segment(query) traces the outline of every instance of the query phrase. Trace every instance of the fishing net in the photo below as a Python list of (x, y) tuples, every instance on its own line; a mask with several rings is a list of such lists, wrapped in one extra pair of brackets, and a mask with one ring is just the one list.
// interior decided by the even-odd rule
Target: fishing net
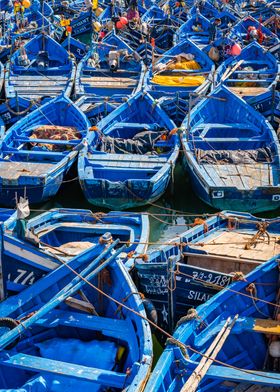
[(152, 131), (145, 131), (138, 133), (131, 139), (115, 138), (108, 136), (102, 136), (101, 141), (99, 148), (101, 151), (109, 153), (118, 153), (139, 154), (141, 155), (149, 153), (157, 153), (155, 146), (156, 142), (166, 135), (166, 130), (154, 132)]
[[(32, 139), (59, 140), (58, 141), (76, 140), (81, 138), (80, 134), (75, 127), (58, 126), (52, 125), (43, 125), (45, 126), (40, 126), (35, 129), (29, 138)], [(38, 143), (30, 143), (34, 146), (41, 147), (50, 151), (59, 151), (62, 149), (68, 148), (67, 144), (60, 146), (54, 144)]]
[(221, 150), (217, 151), (211, 150), (206, 150), (206, 151), (199, 149), (196, 150), (196, 155), (198, 160), (200, 164), (212, 164), (216, 165), (227, 164), (254, 164), (257, 162), (269, 163), (272, 162), (272, 153), (270, 147), (266, 147), (262, 148), (259, 148), (255, 150)]

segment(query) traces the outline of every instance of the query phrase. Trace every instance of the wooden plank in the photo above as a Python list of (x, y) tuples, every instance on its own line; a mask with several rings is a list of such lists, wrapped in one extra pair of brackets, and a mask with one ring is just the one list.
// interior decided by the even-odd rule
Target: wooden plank
[(96, 314), (94, 306), (90, 303), (86, 301), (71, 297), (69, 297), (64, 301), (65, 303), (65, 304), (75, 309), (86, 312), (90, 314)]
[(280, 335), (280, 321), (267, 319), (255, 319), (254, 322), (253, 331), (256, 332), (267, 334)]
[(18, 162), (12, 161), (13, 162), (4, 161), (0, 161), (0, 169), (1, 177), (5, 179), (17, 179), (21, 176), (40, 176), (45, 174), (53, 168), (53, 164), (45, 163)]
[(167, 162), (167, 158), (154, 156), (141, 155), (131, 154), (113, 154), (110, 153), (106, 154), (88, 154), (88, 158), (91, 159), (102, 161), (111, 161), (115, 160), (116, 161), (129, 162), (133, 161), (138, 162), (148, 162), (146, 163), (152, 162), (161, 163), (165, 163)]
[(27, 75), (21, 74), (19, 75), (10, 75), (9, 80), (10, 81), (24, 81), (43, 80), (51, 80), (62, 81), (66, 81), (70, 78), (68, 76), (50, 75), (47, 76), (43, 75)]
[(214, 184), (214, 186), (221, 187), (225, 186), (226, 185), (225, 178), (221, 178), (216, 169), (217, 165), (208, 164), (204, 164), (200, 166), (202, 166), (208, 175), (212, 180)]
[(233, 320), (229, 317), (226, 322), (213, 341), (210, 346), (206, 351), (202, 359), (196, 368), (182, 388), (180, 392), (195, 392), (197, 389), (201, 381), (206, 374), (208, 370), (217, 357), (223, 346), (233, 327), (238, 316), (236, 315)]
[(269, 91), (269, 89), (264, 87), (235, 87), (227, 86), (232, 92), (238, 95), (245, 96), (258, 96), (256, 95), (262, 94), (268, 91)]
[(75, 364), (76, 363), (71, 363), (34, 356), (21, 353), (13, 355), (8, 359), (2, 360), (1, 362), (3, 366), (9, 366), (9, 367), (37, 372), (44, 372), (44, 373), (79, 379), (86, 381), (96, 382), (102, 384), (103, 383), (107, 386), (118, 388), (122, 388), (125, 383), (127, 377), (125, 374), (112, 371), (94, 368)]

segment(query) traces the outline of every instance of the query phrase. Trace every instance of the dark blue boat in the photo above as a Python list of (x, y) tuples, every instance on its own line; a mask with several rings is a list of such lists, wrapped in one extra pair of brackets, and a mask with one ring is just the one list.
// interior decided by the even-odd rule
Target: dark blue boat
[[(264, 220), (248, 214), (228, 211), (224, 211), (206, 219), (196, 218), (193, 222), (189, 221), (191, 228), (185, 232), (168, 241), (164, 241), (166, 245), (157, 245), (147, 252), (144, 258), (140, 257), (135, 260), (136, 281), (139, 291), (152, 301), (157, 310), (159, 323), (162, 328), (171, 332), (179, 319), (185, 315), (190, 308), (196, 308), (222, 289), (227, 286), (242, 273), (244, 275), (269, 259), (280, 251), (280, 246), (274, 243), (280, 232), (279, 218)], [(258, 236), (259, 229), (266, 226), (268, 237)]]
[(70, 53), (75, 56), (75, 58), (77, 62), (81, 60), (86, 54), (89, 48), (88, 45), (87, 45), (80, 41), (74, 38), (70, 35), (60, 44)]
[(63, 93), (68, 96), (70, 96), (74, 82), (75, 70), (75, 66), (73, 61), (65, 49), (52, 38), (42, 33), (31, 40), (13, 54), (6, 68), (5, 79), (5, 92), (8, 99), (16, 96), (25, 98), (30, 100), (39, 99), (45, 97), (54, 97)]
[(78, 99), (75, 103), (87, 117), (90, 122), (92, 126), (96, 126), (98, 122), (105, 118), (109, 114), (115, 110), (118, 105), (116, 102), (111, 103), (109, 99), (101, 103), (99, 97), (89, 96), (83, 96)]
[(93, 94), (100, 97), (100, 101), (104, 101), (104, 97), (111, 97), (121, 102), (122, 98), (126, 98), (133, 93), (138, 91), (142, 83), (144, 71), (144, 65), (139, 55), (134, 51), (119, 37), (114, 32), (110, 32), (102, 42), (95, 44), (85, 57), (80, 62), (77, 69), (75, 85), (75, 96), (78, 98), (85, 95)]
[[(107, 390), (125, 390), (129, 392), (137, 392), (142, 390), (147, 380), (152, 364), (152, 337), (148, 322), (144, 319), (146, 315), (143, 302), (125, 268), (117, 258), (125, 246), (114, 248), (119, 245), (117, 240), (110, 245), (100, 243), (72, 260), (68, 264), (62, 263), (58, 269), (17, 295), (9, 298), (0, 305), (1, 322), (9, 320), (7, 324), (4, 322), (0, 339), (0, 370), (1, 376), (0, 389), (4, 390), (33, 391), (65, 391), (72, 392), (81, 390), (85, 392)], [(122, 308), (123, 303), (129, 310)]]
[(16, 196), (27, 196), (30, 203), (39, 203), (52, 197), (57, 193), (67, 173), (76, 159), (80, 143), (85, 136), (90, 124), (86, 117), (68, 97), (60, 96), (48, 102), (20, 120), (7, 132), (0, 146), (0, 204), (15, 206)]
[(185, 39), (159, 57), (150, 67), (144, 78), (144, 87), (154, 98), (160, 98), (167, 94), (175, 96), (179, 96), (188, 97), (189, 93), (192, 92), (203, 94), (207, 91), (211, 83), (211, 74), (214, 70), (215, 66), (211, 59), (194, 43), (191, 40)]
[(25, 235), (17, 234), (17, 223), (15, 217), (8, 225), (3, 240), (2, 264), (3, 284), (6, 296), (21, 291), (51, 271), (61, 265), (60, 257), (66, 262), (80, 257), (90, 249), (94, 249), (100, 241), (109, 244), (116, 239), (127, 245), (117, 259), (122, 261), (128, 270), (134, 266), (134, 260), (136, 256), (146, 251), (149, 235), (149, 221), (147, 215), (134, 213), (121, 214), (117, 212), (111, 212), (107, 214), (99, 213), (93, 213), (88, 210), (66, 209), (53, 209), (27, 221)]
[(164, 352), (160, 358), (146, 387), (145, 392), (156, 391), (176, 392), (195, 391), (204, 392), (208, 391), (231, 392), (278, 391), (280, 387), (279, 358), (279, 319), (278, 315), (279, 303), (279, 258), (276, 256), (268, 262), (260, 266), (241, 281), (233, 284), (227, 289), (218, 294), (189, 314), (180, 322), (174, 334), (174, 340), (170, 340)]
[(8, 128), (22, 118), (35, 109), (40, 106), (42, 100), (35, 101), (31, 101), (27, 99), (19, 97), (8, 99), (0, 105), (0, 116), (7, 128)]
[[(209, 29), (212, 23), (209, 19), (198, 13), (198, 14), (193, 15), (176, 31), (175, 38), (176, 42), (180, 42), (186, 39), (190, 40), (200, 47), (202, 48), (210, 43), (210, 33)], [(218, 36), (215, 38), (219, 38), (222, 34), (218, 32)]]
[(222, 63), (215, 74), (216, 78), (216, 85), (221, 83), (233, 92), (247, 101), (253, 98), (261, 100), (263, 95), (275, 88), (279, 78), (280, 70), (280, 66), (275, 57), (256, 42), (253, 42), (245, 47), (239, 56), (232, 57)]
[(95, 144), (96, 132), (90, 132), (88, 136), (88, 145), (79, 153), (78, 170), (80, 183), (86, 199), (92, 204), (113, 209), (124, 209), (144, 205), (158, 199), (166, 190), (171, 178), (179, 152), (179, 139), (176, 133), (175, 125), (155, 101), (146, 93), (139, 92), (111, 113), (107, 117), (97, 124), (99, 133), (99, 142)]
[(184, 120), (183, 126), (186, 130), (182, 137), (183, 147), (186, 167), (196, 193), (203, 201), (218, 209), (235, 209), (240, 211), (255, 212), (274, 210), (280, 206), (280, 195), (279, 160), (280, 148), (278, 138), (272, 127), (264, 117), (257, 112), (242, 100), (232, 93), (225, 86), (219, 86), (210, 96), (203, 99), (192, 111), (189, 117)]

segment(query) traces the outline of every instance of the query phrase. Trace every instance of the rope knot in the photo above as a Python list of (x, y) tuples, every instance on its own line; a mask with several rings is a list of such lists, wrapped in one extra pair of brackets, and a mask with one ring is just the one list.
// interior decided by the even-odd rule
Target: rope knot
[(192, 308), (187, 311), (187, 315), (180, 318), (178, 322), (177, 323), (176, 328), (177, 328), (181, 325), (192, 320), (200, 318), (199, 317), (197, 311), (193, 308)]
[(232, 280), (235, 281), (243, 281), (245, 280), (245, 276), (242, 271), (236, 271), (232, 273), (234, 274), (233, 275)]
[(181, 351), (184, 357), (189, 358), (185, 345), (176, 339), (172, 338), (167, 338), (166, 343), (166, 345), (174, 345), (178, 347)]
[(246, 288), (246, 291), (250, 293), (250, 295), (254, 295), (255, 297), (256, 293), (256, 287), (254, 283), (250, 283)]

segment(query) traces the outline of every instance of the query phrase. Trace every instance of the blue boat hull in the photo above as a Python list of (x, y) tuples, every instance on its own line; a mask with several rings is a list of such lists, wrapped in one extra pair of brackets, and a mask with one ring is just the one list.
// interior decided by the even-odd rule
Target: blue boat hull
[[(203, 180), (200, 180), (199, 175), (194, 172), (187, 163), (184, 157), (184, 166), (189, 175), (192, 185), (194, 191), (201, 200), (212, 207), (216, 208), (218, 210), (236, 210), (244, 212), (257, 213), (268, 211), (272, 211), (280, 207), (280, 187), (278, 188), (273, 187), (271, 190), (267, 189), (265, 190), (243, 191), (236, 188), (210, 188), (203, 184)], [(272, 199), (274, 195), (275, 200)]]
[(122, 182), (112, 182), (108, 180), (82, 179), (80, 177), (80, 184), (86, 198), (91, 204), (102, 207), (109, 208), (115, 210), (122, 210), (142, 206), (155, 201), (163, 195), (167, 188), (171, 177), (171, 168), (155, 183), (142, 180), (129, 180)]

